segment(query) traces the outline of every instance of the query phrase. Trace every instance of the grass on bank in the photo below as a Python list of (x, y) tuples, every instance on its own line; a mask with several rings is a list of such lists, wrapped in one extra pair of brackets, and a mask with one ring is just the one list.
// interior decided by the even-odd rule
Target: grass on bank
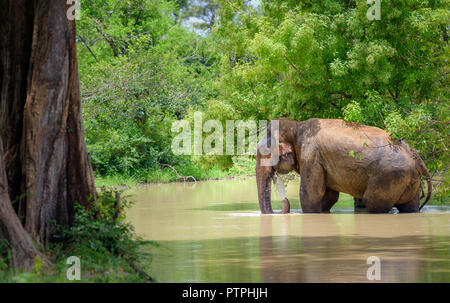
[[(37, 259), (31, 273), (15, 271), (8, 266), (11, 262), (11, 253), (6, 242), (0, 243), (0, 282), (58, 282), (62, 283), (67, 282), (145, 282), (149, 281), (149, 277), (145, 275), (145, 264), (149, 264), (150, 255), (143, 253), (142, 245), (157, 245), (148, 241), (144, 241), (135, 236), (133, 226), (124, 222), (124, 212), (131, 204), (122, 198), (119, 217), (115, 219), (116, 215), (115, 200), (111, 192), (103, 192), (98, 198), (97, 208), (89, 210), (79, 207), (75, 218), (74, 225), (70, 228), (57, 228), (55, 235), (56, 239), (55, 243), (49, 244), (44, 253), (48, 256), (55, 266), (52, 273), (44, 272), (43, 267), (43, 262)], [(68, 281), (67, 272), (72, 264), (67, 265), (67, 259), (71, 256), (76, 256), (80, 259), (81, 281)]]
[(155, 168), (138, 170), (134, 172), (111, 175), (105, 175), (95, 174), (95, 182), (97, 187), (113, 188), (122, 186), (133, 187), (140, 184), (178, 182), (184, 180), (178, 176), (193, 176), (197, 181), (204, 180), (212, 180), (223, 179), (233, 177), (244, 177), (256, 174), (255, 171), (256, 160), (245, 157), (235, 157), (233, 160), (233, 166), (226, 170), (222, 169), (217, 165), (212, 166), (205, 168), (202, 164), (189, 161), (179, 165), (172, 166), (176, 171), (169, 167), (159, 166)]

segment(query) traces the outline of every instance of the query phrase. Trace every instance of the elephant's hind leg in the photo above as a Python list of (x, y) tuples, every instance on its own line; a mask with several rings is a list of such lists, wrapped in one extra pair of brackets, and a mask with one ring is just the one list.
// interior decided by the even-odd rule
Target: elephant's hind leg
[(419, 206), (420, 202), (419, 193), (417, 193), (417, 195), (411, 200), (405, 203), (395, 205), (395, 206), (401, 214), (402, 213), (412, 213), (419, 212)]
[(338, 201), (339, 197), (339, 192), (336, 191), (329, 188), (327, 188), (324, 196), (322, 199), (321, 204), (322, 208), (322, 212), (329, 212), (330, 210), (337, 201)]
[(399, 196), (392, 196), (393, 191), (389, 188), (389, 184), (384, 185), (378, 180), (371, 180), (364, 194), (362, 201), (365, 206), (370, 213), (388, 213), (392, 208), (394, 203), (398, 200)]
[(369, 197), (371, 198), (363, 198), (363, 202), (366, 206), (367, 209), (369, 213), (388, 213), (392, 208), (391, 202), (386, 200), (382, 200), (377, 198)]
[(420, 180), (420, 176), (419, 178), (413, 179), (407, 187), (395, 206), (398, 210), (400, 212), (404, 213), (408, 213), (419, 212), (420, 197), (419, 194)]

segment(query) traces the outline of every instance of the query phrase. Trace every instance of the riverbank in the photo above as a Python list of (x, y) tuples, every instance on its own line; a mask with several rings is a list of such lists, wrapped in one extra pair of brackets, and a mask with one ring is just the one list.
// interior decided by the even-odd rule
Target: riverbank
[(256, 160), (245, 158), (234, 158), (232, 167), (228, 169), (223, 169), (218, 166), (204, 167), (200, 164), (189, 162), (182, 165), (172, 165), (159, 166), (153, 169), (145, 170), (141, 170), (131, 173), (124, 173), (113, 175), (105, 175), (95, 174), (95, 181), (97, 188), (132, 188), (143, 184), (164, 183), (192, 181), (198, 181), (217, 180), (244, 177), (255, 176), (255, 170)]
[[(122, 198), (120, 207), (116, 208), (115, 199), (111, 192), (103, 192), (98, 196), (97, 205), (88, 210), (78, 206), (73, 226), (64, 228), (56, 226), (54, 235), (55, 239), (52, 243), (48, 243), (44, 253), (54, 266), (51, 270), (45, 269), (42, 261), (37, 257), (31, 272), (16, 271), (7, 265), (12, 263), (9, 247), (5, 243), (0, 241), (0, 282), (5, 283), (58, 283), (77, 282), (90, 283), (119, 282), (150, 282), (155, 281), (146, 273), (149, 269), (149, 255), (143, 251), (156, 243), (143, 240), (135, 234), (133, 225), (125, 222), (125, 212), (131, 204), (128, 200)], [(81, 274), (77, 275), (78, 268)]]

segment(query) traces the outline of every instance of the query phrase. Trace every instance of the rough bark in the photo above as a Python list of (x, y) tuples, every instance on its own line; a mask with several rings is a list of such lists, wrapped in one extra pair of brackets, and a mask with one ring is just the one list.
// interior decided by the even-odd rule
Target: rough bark
[(75, 23), (68, 20), (66, 14), (68, 7), (65, 1), (49, 0), (2, 0), (0, 10), (0, 135), (3, 139), (5, 169), (7, 177), (9, 200), (16, 201), (16, 210), (26, 231), (40, 244), (51, 240), (53, 221), (62, 226), (71, 224), (74, 216), (74, 202), (89, 207), (95, 199), (95, 189), (93, 175), (85, 145), (81, 111), (75, 37)]
[[(0, 136), (3, 140), (5, 151), (4, 157), (9, 187), (9, 195), (14, 199), (20, 196), (24, 189), (22, 186), (22, 173), (20, 157), (20, 150), (23, 121), (23, 108), (25, 104), (27, 92), (27, 78), (31, 49), (31, 43), (33, 27), (33, 19), (32, 15), (33, 9), (26, 9), (25, 0), (17, 0), (13, 5), (8, 1), (1, 1), (0, 14), (0, 87)], [(24, 209), (18, 209), (22, 203), (15, 203), (16, 211), (22, 216), (25, 214)]]
[(24, 229), (11, 204), (9, 196), (3, 155), (2, 141), (0, 137), (0, 233), (8, 242), (11, 246), (13, 254), (14, 267), (18, 267), (23, 268), (28, 271), (32, 269), (36, 256), (39, 255), (44, 262), (48, 264), (47, 258), (40, 253), (34, 246), (29, 236)]

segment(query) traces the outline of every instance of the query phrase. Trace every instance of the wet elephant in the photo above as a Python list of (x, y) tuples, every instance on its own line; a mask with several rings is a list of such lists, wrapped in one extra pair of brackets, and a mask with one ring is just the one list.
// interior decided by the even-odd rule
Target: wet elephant
[[(300, 196), (301, 205), (303, 213), (313, 213), (328, 212), (337, 201), (341, 191), (361, 200), (369, 212), (378, 213), (387, 213), (394, 206), (401, 212), (418, 212), (429, 199), (432, 191), (431, 179), (424, 163), (417, 153), (404, 141), (393, 140), (385, 130), (356, 123), (351, 123), (338, 119), (314, 119), (303, 121), (280, 119), (272, 120), (268, 125), (266, 134), (257, 145), (256, 172), (259, 204), (262, 213), (273, 213), (270, 199), (271, 181), (275, 173), (284, 174), (294, 170), (301, 175)], [(422, 174), (426, 178), (428, 186), (428, 194), (424, 203), (420, 206), (419, 190)], [(283, 205), (284, 212), (289, 212), (289, 205)], [(286, 197), (284, 204), (290, 204)]]

